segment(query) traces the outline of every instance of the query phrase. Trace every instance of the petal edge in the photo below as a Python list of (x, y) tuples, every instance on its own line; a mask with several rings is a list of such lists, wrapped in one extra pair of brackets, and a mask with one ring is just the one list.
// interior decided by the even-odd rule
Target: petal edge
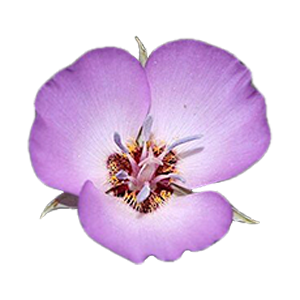
[(189, 196), (171, 199), (169, 203), (164, 207), (160, 208), (154, 213), (143, 215), (135, 211), (119, 199), (104, 194), (95, 188), (92, 183), (87, 182), (84, 187), (80, 195), (78, 210), (80, 220), (83, 227), (87, 234), (94, 240), (105, 247), (122, 256), (136, 263), (141, 263), (148, 257), (152, 255), (161, 260), (168, 261), (173, 261), (179, 258), (185, 250), (196, 251), (202, 250), (213, 244), (224, 236), (227, 232), (232, 222), (232, 211), (231, 206), (225, 198), (218, 193), (210, 192), (197, 193)]

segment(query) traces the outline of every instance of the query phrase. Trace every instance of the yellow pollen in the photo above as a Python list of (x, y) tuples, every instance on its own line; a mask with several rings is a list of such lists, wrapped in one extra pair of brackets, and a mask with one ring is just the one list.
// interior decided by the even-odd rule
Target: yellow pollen
[(110, 183), (115, 184), (119, 182), (118, 178), (114, 175), (112, 176), (111, 177), (109, 180)]
[[(135, 210), (139, 211), (141, 213), (149, 213), (154, 211), (165, 204), (170, 198), (173, 192), (171, 184), (174, 181), (170, 178), (167, 178), (160, 182), (155, 183), (151, 188), (151, 191), (148, 197), (140, 203), (137, 202), (137, 196), (139, 193), (141, 188), (137, 188), (137, 186), (132, 183), (131, 179), (119, 180), (116, 175), (120, 171), (125, 171), (129, 176), (133, 176), (136, 180), (137, 173), (133, 173), (132, 167), (127, 155), (131, 155), (138, 165), (141, 159), (141, 156), (143, 152), (143, 146), (139, 146), (135, 141), (127, 145), (126, 145), (129, 152), (129, 154), (121, 153), (114, 153), (109, 156), (107, 162), (108, 173), (109, 177), (108, 181), (112, 187), (107, 192), (121, 199)], [(175, 153), (172, 151), (165, 155), (165, 156), (162, 160), (163, 165), (159, 166), (153, 175), (152, 179), (162, 175), (167, 175), (171, 173), (177, 173), (176, 166), (178, 159)], [(155, 157), (158, 157), (167, 147), (163, 144), (155, 144), (153, 140), (147, 142), (147, 152), (151, 147)]]
[(161, 198), (165, 199), (164, 200), (168, 199), (171, 195), (171, 192), (164, 190), (163, 189), (160, 193)]

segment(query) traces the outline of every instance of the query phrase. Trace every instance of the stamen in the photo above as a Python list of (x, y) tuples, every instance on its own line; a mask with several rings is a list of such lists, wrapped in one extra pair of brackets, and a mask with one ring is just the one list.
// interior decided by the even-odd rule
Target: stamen
[(171, 183), (171, 187), (173, 188), (174, 192), (176, 195), (181, 196), (188, 195), (193, 193), (193, 191), (189, 189), (179, 185), (175, 183)]
[(143, 124), (142, 133), (143, 142), (147, 142), (149, 140), (150, 136), (153, 123), (153, 119), (152, 116), (148, 115), (145, 120)]
[(117, 172), (115, 176), (118, 178), (116, 179), (123, 180), (129, 180), (133, 185), (137, 185), (137, 181), (136, 178), (132, 177), (134, 176), (127, 175), (129, 174), (125, 171), (123, 170), (119, 170), (121, 171)]
[(145, 120), (142, 127), (142, 132), (141, 134), (143, 146), (141, 157), (140, 159), (143, 160), (146, 158), (147, 154), (147, 142), (150, 138), (152, 125), (153, 125), (153, 120), (152, 116), (148, 115)]
[(147, 144), (145, 141), (143, 144), (142, 152), (140, 160), (143, 161), (147, 156), (147, 151), (148, 153), (147, 148)]
[(174, 173), (169, 173), (171, 174), (160, 175), (154, 178), (154, 180), (152, 182), (153, 185), (157, 183), (162, 180), (167, 179), (173, 179), (181, 181), (183, 183), (187, 182), (186, 181), (183, 177), (179, 175)]
[(131, 165), (133, 171), (133, 175), (135, 175), (138, 171), (138, 166), (136, 162), (132, 156), (130, 154), (128, 149), (123, 144), (121, 140), (121, 137), (119, 133), (115, 132), (114, 135), (114, 141), (119, 148), (126, 154), (127, 154), (128, 159)]
[(140, 203), (147, 199), (149, 197), (151, 190), (149, 186), (149, 184), (150, 183), (146, 182), (143, 187), (140, 191), (139, 194), (138, 194), (136, 199), (138, 203)]
[(128, 173), (123, 170), (119, 170), (121, 171), (117, 172), (115, 176), (118, 177), (116, 178), (120, 180), (124, 180), (128, 179)]
[(203, 135), (199, 134), (200, 135), (195, 135), (180, 139), (174, 142), (163, 151), (157, 158), (162, 160), (166, 154), (173, 150), (174, 148), (183, 144), (186, 143), (196, 140), (197, 140), (203, 137)]
[(183, 138), (176, 141), (169, 146), (167, 148), (168, 152), (172, 151), (174, 148), (185, 143), (187, 143), (192, 141), (197, 140), (203, 137), (203, 135), (199, 134), (200, 135), (195, 135)]
[(128, 151), (127, 147), (124, 146), (121, 140), (121, 137), (119, 133), (115, 132), (114, 135), (114, 141), (116, 144), (120, 149), (121, 150), (126, 154), (130, 153), (129, 152), (129, 149)]

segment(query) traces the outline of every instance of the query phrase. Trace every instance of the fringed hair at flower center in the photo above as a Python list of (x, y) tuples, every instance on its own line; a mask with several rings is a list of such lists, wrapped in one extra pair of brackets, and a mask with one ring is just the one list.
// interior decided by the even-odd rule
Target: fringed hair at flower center
[[(123, 153), (122, 154), (116, 153), (110, 155), (107, 161), (107, 167), (109, 171), (109, 181), (112, 186), (107, 192), (117, 197), (123, 198), (123, 200), (134, 209), (142, 213), (149, 213), (155, 210), (169, 199), (173, 192), (171, 184), (174, 180), (178, 179), (180, 175), (177, 175), (176, 164), (178, 160), (174, 151), (171, 151), (162, 158), (159, 157), (166, 151), (166, 146), (158, 146), (151, 142), (147, 142), (146, 147), (147, 154), (153, 152), (153, 157), (154, 161), (151, 167), (151, 161), (146, 162), (145, 159), (143, 164), (143, 148), (136, 143), (128, 145), (129, 153), (127, 154)], [(128, 158), (129, 154), (132, 157), (138, 167), (138, 171), (134, 174), (132, 166)], [(155, 163), (155, 159), (157, 159), (157, 164)]]
[(126, 146), (122, 143), (121, 136), (117, 133), (114, 134), (114, 141), (122, 153), (114, 153), (109, 156), (107, 161), (107, 165), (109, 176), (109, 181), (112, 187), (106, 192), (121, 198), (133, 208), (142, 213), (148, 213), (152, 212), (165, 203), (170, 197), (174, 191), (172, 184), (179, 181), (185, 183), (184, 178), (178, 174), (176, 167), (178, 161), (178, 157), (173, 149), (185, 143), (200, 139), (203, 135), (196, 135), (187, 137), (176, 141), (170, 145), (158, 145), (154, 140), (151, 132), (153, 121), (152, 117), (148, 115), (145, 120), (138, 137), (135, 141)]

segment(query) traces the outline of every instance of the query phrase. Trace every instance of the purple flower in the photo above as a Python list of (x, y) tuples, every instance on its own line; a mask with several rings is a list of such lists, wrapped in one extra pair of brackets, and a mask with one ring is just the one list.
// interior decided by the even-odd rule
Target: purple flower
[(151, 54), (145, 66), (124, 50), (113, 48), (96, 49), (85, 54), (72, 65), (58, 73), (41, 88), (36, 99), (36, 117), (30, 137), (30, 152), (33, 166), (38, 177), (47, 185), (79, 197), (78, 206), (79, 218), (86, 233), (97, 242), (131, 261), (141, 263), (151, 254), (162, 260), (176, 260), (186, 250), (196, 251), (204, 249), (221, 239), (228, 231), (233, 219), (233, 208), (225, 198), (216, 192), (193, 193), (192, 189), (232, 178), (248, 168), (261, 158), (269, 146), (270, 133), (266, 117), (266, 109), (263, 97), (252, 84), (250, 71), (230, 53), (202, 42), (191, 40), (180, 40), (163, 45)]

